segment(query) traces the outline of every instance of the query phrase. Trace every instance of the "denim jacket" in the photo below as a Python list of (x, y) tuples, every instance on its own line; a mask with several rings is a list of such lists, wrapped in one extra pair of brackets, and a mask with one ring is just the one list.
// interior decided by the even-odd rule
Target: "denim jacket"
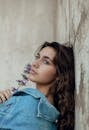
[(0, 130), (57, 130), (57, 123), (56, 123), (58, 119), (60, 113), (58, 111), (54, 106), (49, 103), (45, 97), (39, 90), (32, 88), (25, 88), (25, 89), (15, 92), (7, 101), (1, 104), (0, 105)]

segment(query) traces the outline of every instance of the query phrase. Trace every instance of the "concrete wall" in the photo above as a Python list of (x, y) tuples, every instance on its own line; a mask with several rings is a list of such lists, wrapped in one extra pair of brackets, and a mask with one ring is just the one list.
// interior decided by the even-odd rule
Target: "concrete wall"
[(0, 0), (0, 73), (0, 89), (7, 88), (12, 85), (15, 84), (14, 81), (19, 78), (19, 74), (23, 69), (24, 65), (30, 61), (31, 62), (33, 58), (32, 56), (34, 52), (38, 45), (45, 41), (56, 41), (64, 43), (65, 42), (70, 41), (70, 43), (74, 46), (75, 60), (76, 83), (76, 116), (76, 121), (75, 130), (89, 130), (89, 101), (88, 103), (89, 97), (89, 66), (88, 68), (89, 62), (89, 10), (89, 0), (35, 0)]
[(22, 72), (24, 65), (31, 61), (33, 53), (39, 44), (43, 43), (45, 41), (50, 41), (55, 40), (55, 30), (56, 10), (56, 0), (55, 1), (53, 0), (0, 0), (0, 73), (0, 89), (7, 88), (11, 86), (16, 83), (14, 81), (19, 78), (20, 78), (20, 75), (18, 75)]
[(56, 32), (56, 41), (64, 43), (69, 41), (69, 19), (70, 21), (69, 16), (70, 12), (69, 11), (69, 0), (57, 0), (57, 17)]

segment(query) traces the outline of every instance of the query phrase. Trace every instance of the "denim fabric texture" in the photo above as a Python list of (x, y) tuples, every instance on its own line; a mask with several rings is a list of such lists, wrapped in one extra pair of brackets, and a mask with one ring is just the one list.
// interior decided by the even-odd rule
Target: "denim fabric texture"
[(0, 130), (57, 130), (57, 123), (56, 123), (60, 114), (56, 108), (48, 102), (44, 95), (38, 90), (33, 88), (25, 88), (25, 89), (15, 92), (7, 101), (1, 104), (0, 105)]

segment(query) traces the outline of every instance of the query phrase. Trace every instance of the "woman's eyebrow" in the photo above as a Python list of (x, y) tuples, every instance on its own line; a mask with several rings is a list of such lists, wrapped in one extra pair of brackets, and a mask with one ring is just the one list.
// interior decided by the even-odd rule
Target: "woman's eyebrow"
[[(54, 61), (49, 57), (44, 55), (43, 58), (50, 60), (52, 62)], [(38, 53), (36, 54), (40, 56), (40, 53)]]
[(48, 59), (52, 62), (54, 61), (52, 60), (47, 56), (43, 56), (43, 58)]

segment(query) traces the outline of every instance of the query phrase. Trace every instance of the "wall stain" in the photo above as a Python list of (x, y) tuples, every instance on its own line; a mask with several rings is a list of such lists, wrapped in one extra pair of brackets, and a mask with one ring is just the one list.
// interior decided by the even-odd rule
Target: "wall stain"
[[(69, 0), (70, 2), (69, 11), (70, 9), (69, 16), (69, 41), (72, 42), (73, 46), (75, 46), (75, 51), (76, 55), (75, 59), (76, 61), (78, 60), (81, 62), (78, 62), (79, 64), (80, 69), (79, 70), (76, 63), (76, 68), (79, 73), (80, 71), (80, 77), (77, 81), (78, 82), (79, 80), (79, 85), (75, 87), (79, 88), (79, 93), (77, 90), (77, 88), (76, 88), (75, 97), (76, 98), (75, 100), (76, 118), (76, 122), (75, 126), (76, 130), (89, 130), (89, 105), (88, 101), (89, 93), (88, 93), (89, 91), (87, 86), (89, 86), (89, 80), (87, 81), (89, 78), (88, 76), (86, 80), (86, 76), (88, 75), (88, 68), (84, 68), (87, 67), (88, 67), (88, 61), (89, 47), (88, 43), (89, 41), (88, 37), (89, 33), (89, 0), (83, 1), (85, 0), (77, 0), (73, 1)], [(85, 61), (87, 58), (87, 62)], [(83, 56), (82, 58), (80, 57)], [(77, 76), (77, 73), (76, 74)]]
[[(85, 33), (86, 34), (87, 30), (85, 30), (86, 20), (87, 22), (88, 17), (88, 13), (84, 7), (83, 8), (81, 12), (80, 20), (75, 34), (74, 32), (75, 35), (74, 38), (74, 42), (75, 44), (77, 39), (80, 44), (79, 45), (80, 50), (78, 51), (81, 51), (81, 45), (85, 39), (84, 34)], [(85, 35), (85, 36), (86, 36), (87, 35)]]
[[(79, 14), (80, 12), (79, 19), (80, 17), (77, 27), (76, 31), (75, 28), (75, 24), (74, 20), (75, 22), (75, 16), (76, 18), (75, 13), (73, 16), (73, 13), (72, 15), (70, 11), (70, 18), (71, 28), (69, 29), (71, 29), (70, 33), (70, 37), (72, 37), (73, 46), (74, 45), (77, 43), (81, 43), (77, 45), (78, 47), (78, 49), (79, 53), (82, 49), (82, 45), (83, 46), (85, 45), (83, 44), (87, 36), (87, 34), (89, 30), (89, 28), (86, 27), (86, 25), (89, 25), (89, 10), (86, 10), (88, 9), (84, 6), (82, 5), (84, 4), (80, 5), (81, 6), (80, 11), (78, 8)], [(75, 12), (75, 9), (74, 10)]]
[(81, 107), (82, 110), (82, 114), (84, 114), (85, 110), (85, 102), (84, 97), (85, 93), (84, 82), (84, 76), (85, 72), (83, 68), (83, 65), (81, 63), (81, 75), (79, 89), (79, 94), (76, 94), (76, 101), (75, 105), (76, 103), (76, 108), (80, 109)]

